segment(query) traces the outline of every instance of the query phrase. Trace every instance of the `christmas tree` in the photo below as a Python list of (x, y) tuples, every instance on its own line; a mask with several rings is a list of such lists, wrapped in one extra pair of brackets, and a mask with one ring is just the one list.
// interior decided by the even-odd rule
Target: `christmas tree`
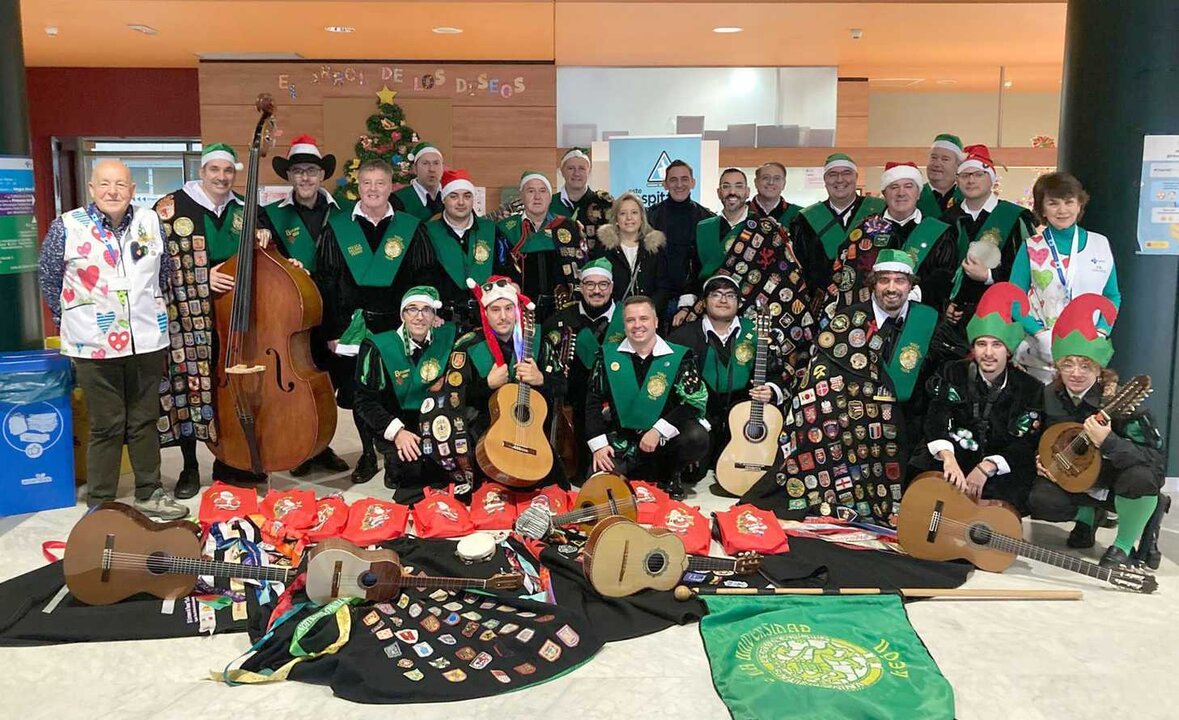
[(378, 112), (370, 116), (366, 123), (367, 132), (360, 136), (355, 146), (356, 156), (344, 165), (344, 171), (338, 182), (337, 200), (355, 202), (358, 198), (358, 183), (357, 172), (360, 165), (367, 160), (383, 159), (393, 167), (393, 181), (395, 186), (408, 184), (412, 177), (412, 163), (407, 156), (410, 150), (419, 140), (418, 135), (405, 122), (403, 110), (393, 101), (397, 93), (384, 86), (377, 94)]

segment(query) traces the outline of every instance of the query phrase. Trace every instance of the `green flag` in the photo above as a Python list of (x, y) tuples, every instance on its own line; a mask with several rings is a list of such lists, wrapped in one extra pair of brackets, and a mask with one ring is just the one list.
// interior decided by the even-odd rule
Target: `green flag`
[(910, 624), (899, 597), (892, 595), (860, 596), (702, 596), (710, 610), (699, 625), (709, 659), (715, 687), (735, 720), (777, 720), (788, 717), (847, 720), (888, 718), (953, 719), (954, 701), (952, 689)]

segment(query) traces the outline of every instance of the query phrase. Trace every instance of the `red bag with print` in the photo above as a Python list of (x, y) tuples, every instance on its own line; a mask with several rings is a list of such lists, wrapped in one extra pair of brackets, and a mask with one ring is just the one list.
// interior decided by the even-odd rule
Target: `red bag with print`
[(475, 526), (465, 505), (448, 493), (435, 490), (431, 488), (425, 488), (425, 499), (414, 505), (412, 511), (416, 536), (423, 538), (447, 538), (463, 536), (474, 531)]
[(789, 551), (787, 538), (775, 515), (771, 511), (758, 508), (748, 504), (740, 504), (724, 512), (714, 513), (720, 533), (722, 546), (728, 555), (735, 555), (741, 552), (754, 551), (764, 554), (775, 554)]
[(214, 481), (212, 485), (203, 492), (198, 517), (201, 524), (206, 527), (235, 518), (242, 518), (259, 512), (256, 492), (251, 488), (238, 487), (219, 481)]
[(637, 522), (641, 524), (661, 526), (660, 521), (667, 511), (672, 501), (667, 493), (656, 485), (645, 481), (631, 481), (630, 484), (634, 492), (637, 503)]
[(399, 537), (405, 533), (410, 511), (403, 505), (374, 498), (365, 498), (356, 502), (348, 509), (347, 522), (339, 536), (345, 540), (362, 547), (376, 544)]
[(319, 499), (317, 503), (317, 516), (315, 524), (307, 530), (307, 539), (311, 542), (318, 542), (322, 540), (338, 536), (347, 524), (349, 513), (349, 508), (347, 504), (341, 497), (333, 495)]
[(561, 514), (569, 511), (575, 499), (570, 493), (553, 484), (542, 489), (528, 492), (517, 492), (516, 497), (516, 509), (518, 514), (533, 506), (538, 506), (548, 510), (551, 514)]
[(315, 525), (317, 517), (316, 497), (313, 490), (294, 490), (279, 492), (271, 490), (262, 501), (261, 506), (262, 513), (267, 519), (279, 522), (286, 528), (293, 530), (305, 530)]
[(664, 528), (680, 537), (684, 544), (686, 550), (689, 554), (705, 556), (709, 554), (711, 539), (711, 529), (710, 524), (697, 508), (681, 502), (668, 500), (663, 512), (652, 524), (657, 527)]
[(481, 530), (512, 530), (517, 516), (517, 512), (513, 491), (494, 483), (484, 483), (471, 497), (470, 517), (475, 527)]

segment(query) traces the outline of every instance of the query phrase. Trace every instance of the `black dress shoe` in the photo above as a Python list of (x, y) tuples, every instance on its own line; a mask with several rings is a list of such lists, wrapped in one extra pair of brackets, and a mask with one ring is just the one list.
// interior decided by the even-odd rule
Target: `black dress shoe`
[(232, 467), (215, 459), (212, 471), (213, 480), (220, 480), (229, 484), (237, 486), (252, 487), (265, 482), (267, 478), (267, 473), (256, 473)]
[(1153, 570), (1157, 570), (1161, 563), (1161, 552), (1158, 546), (1158, 538), (1163, 518), (1169, 511), (1171, 504), (1171, 499), (1170, 495), (1160, 494), (1157, 506), (1149, 519), (1135, 550), (1131, 555), (1132, 559), (1145, 565)]
[(186, 499), (191, 498), (199, 493), (201, 486), (199, 472), (199, 468), (184, 468), (180, 474), (174, 489), (174, 496), (178, 499)]
[(333, 472), (341, 472), (349, 470), (349, 464), (341, 458), (329, 447), (312, 460), (317, 464), (324, 469)]
[(303, 477), (310, 473), (316, 460), (313, 458), (305, 461), (289, 471), (289, 474), (294, 477)]
[(374, 454), (363, 454), (357, 464), (351, 475), (352, 483), (357, 484), (366, 483), (374, 477), (379, 470), (376, 455)]
[(1102, 556), (1099, 562), (1100, 566), (1106, 568), (1129, 567), (1133, 567), (1134, 563), (1128, 554), (1116, 546), (1111, 545)]
[(686, 497), (685, 490), (678, 475), (673, 477), (664, 484), (664, 488), (671, 500), (678, 501), (683, 501)]
[(1076, 521), (1073, 528), (1066, 541), (1066, 545), (1070, 548), (1079, 549), (1085, 549), (1092, 548), (1095, 544), (1095, 537), (1096, 531), (1094, 527), (1084, 522)]

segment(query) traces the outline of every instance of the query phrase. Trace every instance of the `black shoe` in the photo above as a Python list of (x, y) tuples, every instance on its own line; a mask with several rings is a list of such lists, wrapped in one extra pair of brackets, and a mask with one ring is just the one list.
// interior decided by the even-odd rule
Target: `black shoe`
[(343, 472), (349, 470), (350, 466), (329, 447), (313, 459), (313, 462), (326, 470), (333, 472)]
[(180, 474), (174, 489), (174, 496), (178, 499), (185, 499), (192, 498), (200, 492), (201, 486), (199, 472), (199, 468), (184, 468)]
[(396, 490), (398, 486), (398, 478), (392, 473), (392, 469), (396, 466), (396, 460), (391, 461), (390, 456), (386, 455), (384, 459), (384, 471), (383, 480), (385, 488), (392, 490)]
[(1129, 567), (1133, 567), (1135, 564), (1128, 554), (1116, 546), (1111, 545), (1102, 556), (1099, 562), (1100, 566), (1106, 568)]
[(685, 490), (678, 475), (675, 475), (665, 483), (664, 489), (673, 501), (683, 501), (686, 497)]
[(235, 468), (215, 459), (212, 471), (213, 480), (219, 480), (232, 485), (244, 487), (253, 487), (267, 481), (267, 473), (257, 473)]
[(378, 472), (378, 466), (377, 459), (375, 454), (362, 454), (362, 455), (351, 475), (352, 483), (359, 484), (365, 483), (372, 479)]
[(1145, 565), (1153, 570), (1157, 570), (1161, 562), (1161, 553), (1158, 546), (1158, 538), (1163, 518), (1169, 511), (1171, 504), (1171, 496), (1163, 494), (1159, 496), (1159, 501), (1143, 532), (1136, 549), (1131, 555), (1132, 559)]
[(314, 458), (305, 461), (289, 471), (289, 474), (294, 477), (303, 477), (310, 473), (315, 462)]
[(1085, 549), (1092, 548), (1095, 544), (1095, 528), (1086, 523), (1080, 521), (1076, 521), (1074, 527), (1070, 533), (1066, 541), (1066, 545), (1070, 548), (1079, 549)]

